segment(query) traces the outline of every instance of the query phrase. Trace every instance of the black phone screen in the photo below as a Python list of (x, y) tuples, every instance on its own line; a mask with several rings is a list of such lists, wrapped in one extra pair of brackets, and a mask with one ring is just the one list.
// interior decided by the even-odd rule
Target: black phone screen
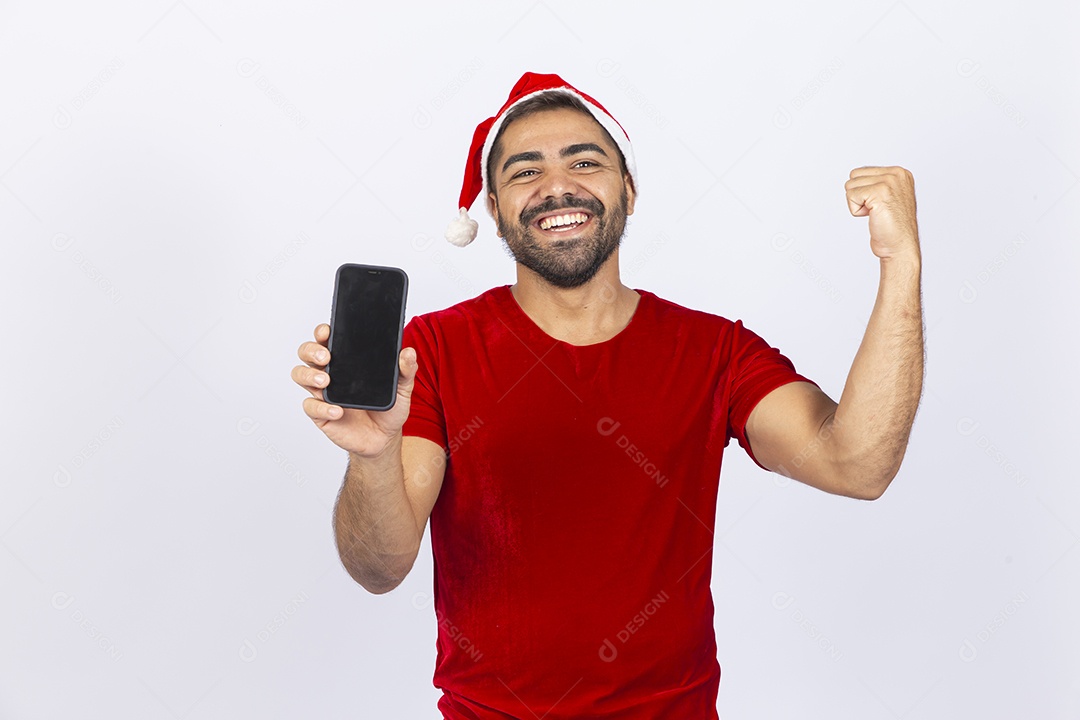
[(329, 343), (330, 359), (327, 370), (330, 380), (323, 394), (327, 402), (345, 407), (378, 410), (387, 410), (395, 403), (407, 287), (407, 275), (398, 268), (345, 264), (338, 269), (336, 276)]

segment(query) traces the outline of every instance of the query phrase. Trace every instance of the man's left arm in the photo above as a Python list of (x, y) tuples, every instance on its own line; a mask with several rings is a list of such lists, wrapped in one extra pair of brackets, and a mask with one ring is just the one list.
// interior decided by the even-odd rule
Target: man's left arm
[(757, 403), (746, 422), (746, 435), (756, 459), (769, 469), (828, 492), (869, 500), (880, 497), (900, 468), (922, 391), (924, 360), (923, 322), (920, 292), (921, 258), (917, 229), (914, 181), (911, 173), (901, 167), (865, 167), (854, 169), (845, 185), (848, 206), (853, 216), (868, 216), (871, 250), (880, 260), (880, 280), (876, 301), (862, 342), (855, 357), (838, 404), (813, 385), (803, 382), (788, 383), (774, 390)]

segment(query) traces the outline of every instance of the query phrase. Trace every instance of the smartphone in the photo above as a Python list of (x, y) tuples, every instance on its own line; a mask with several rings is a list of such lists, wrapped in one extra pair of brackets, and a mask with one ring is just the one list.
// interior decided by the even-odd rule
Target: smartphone
[(344, 407), (382, 411), (390, 409), (395, 404), (399, 370), (398, 358), (401, 348), (408, 280), (404, 271), (398, 268), (346, 263), (337, 269), (332, 306), (328, 347), (331, 357), (326, 369), (330, 383), (322, 390), (325, 402)]

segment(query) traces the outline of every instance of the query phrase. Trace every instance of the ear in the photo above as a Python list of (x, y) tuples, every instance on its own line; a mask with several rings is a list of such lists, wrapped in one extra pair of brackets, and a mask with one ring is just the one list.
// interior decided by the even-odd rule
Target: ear
[(636, 189), (631, 175), (627, 172), (624, 176), (624, 185), (626, 189), (627, 199), (627, 208), (626, 213), (628, 216), (633, 214), (636, 197)]
[(494, 192), (489, 192), (486, 199), (486, 207), (489, 214), (495, 222), (497, 231), (497, 236), (501, 238), (502, 234), (498, 234), (498, 228), (499, 224), (498, 219), (498, 212), (497, 197)]

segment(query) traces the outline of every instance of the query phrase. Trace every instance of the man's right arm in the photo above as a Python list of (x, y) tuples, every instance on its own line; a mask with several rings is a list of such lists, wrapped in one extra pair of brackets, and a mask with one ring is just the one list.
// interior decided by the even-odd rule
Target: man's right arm
[(311, 394), (303, 402), (304, 411), (332, 442), (348, 452), (349, 462), (334, 513), (334, 529), (339, 555), (348, 573), (367, 590), (381, 595), (399, 585), (411, 568), (418, 553), (424, 529), (442, 485), (447, 455), (439, 444), (420, 437), (402, 437), (402, 428), (409, 414), (418, 364), (415, 348), (404, 348), (399, 355), (399, 375), (396, 401), (388, 411), (370, 411), (340, 407), (323, 401), (322, 390), (330, 380), (325, 371), (330, 358), (328, 348), (329, 326), (321, 323), (314, 331), (315, 342), (303, 342), (297, 353), (305, 365), (293, 367), (292, 379)]
[(339, 555), (350, 576), (370, 592), (380, 595), (397, 587), (411, 569), (418, 554), (425, 527), (440, 490), (445, 471), (446, 455), (439, 445), (424, 438), (396, 436), (383, 452), (372, 458), (350, 452), (347, 472), (334, 510), (334, 529)]

